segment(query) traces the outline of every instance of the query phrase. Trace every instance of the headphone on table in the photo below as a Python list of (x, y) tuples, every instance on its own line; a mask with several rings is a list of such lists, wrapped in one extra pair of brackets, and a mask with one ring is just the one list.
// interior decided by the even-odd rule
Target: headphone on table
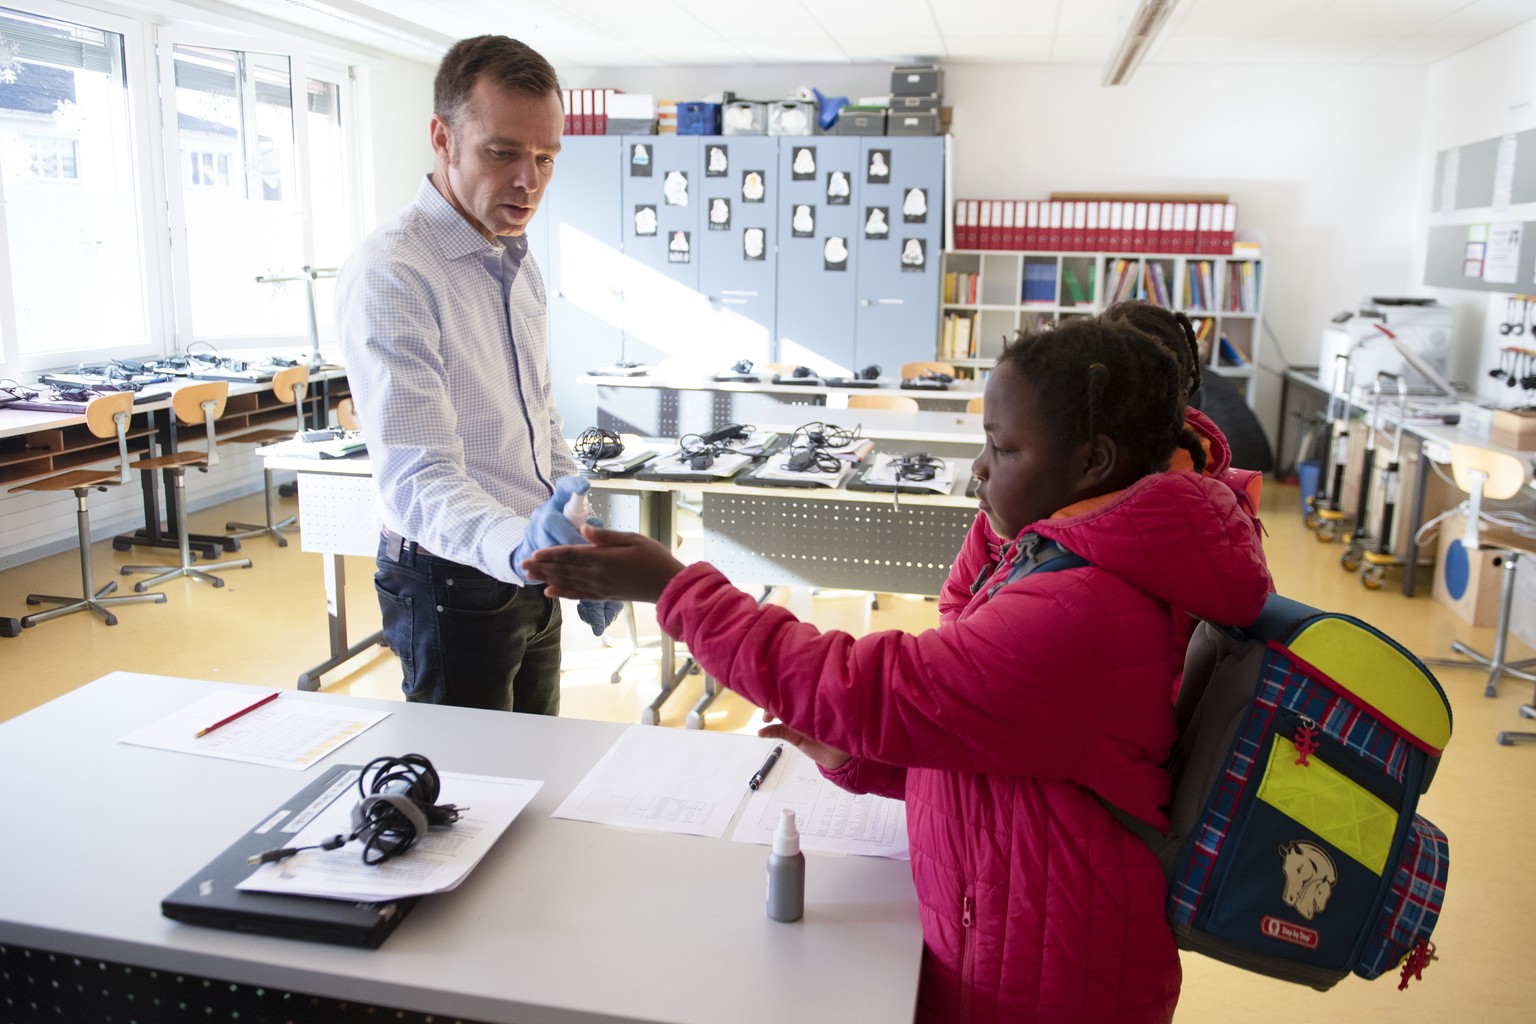
[(623, 454), (624, 446), (622, 440), (617, 433), (598, 427), (592, 427), (583, 431), (576, 440), (573, 446), (573, 451), (578, 461), (590, 470), (594, 469), (598, 461), (616, 458)]
[(895, 475), (898, 480), (927, 481), (935, 478), (938, 472), (944, 466), (943, 461), (925, 452), (903, 454), (897, 457), (895, 468)]
[(463, 809), (451, 804), (436, 804), (441, 788), (439, 775), (428, 759), (420, 754), (409, 753), (398, 757), (378, 757), (366, 764), (356, 780), (361, 799), (351, 814), (352, 833), (345, 835), (338, 834), (311, 846), (275, 849), (248, 857), (248, 864), (259, 864), (279, 861), (307, 849), (333, 850), (355, 840), (363, 841), (362, 859), (365, 864), (375, 865), (406, 852), (429, 827), (454, 824)]
[(881, 367), (876, 364), (871, 364), (855, 372), (855, 379), (868, 380), (877, 380), (881, 373)]

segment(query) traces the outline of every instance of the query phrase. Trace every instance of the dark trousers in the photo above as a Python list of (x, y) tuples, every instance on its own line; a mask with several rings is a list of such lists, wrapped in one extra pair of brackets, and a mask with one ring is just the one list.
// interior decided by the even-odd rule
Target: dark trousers
[(381, 539), (374, 582), (382, 611), (384, 639), (400, 659), (403, 672), (402, 689), (408, 701), (552, 715), (558, 714), (562, 619), (558, 600), (545, 597), (542, 586), (518, 586), (505, 583), (475, 569)]

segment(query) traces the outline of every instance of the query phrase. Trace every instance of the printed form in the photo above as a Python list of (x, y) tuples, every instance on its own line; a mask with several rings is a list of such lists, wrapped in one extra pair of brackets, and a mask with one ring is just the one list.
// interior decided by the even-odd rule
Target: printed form
[(749, 801), (732, 836), (732, 841), (771, 845), (783, 805), (795, 809), (802, 850), (908, 859), (909, 853), (904, 802), (871, 794), (855, 795), (839, 788), (822, 776), (815, 762), (788, 744), (775, 767)]
[(252, 695), (260, 690), (239, 690), (212, 694), (123, 738), (120, 742), (302, 771), (388, 716), (388, 712), (368, 710), (307, 699), (285, 692), (278, 698), (198, 738), (195, 733), (252, 704)]
[(627, 729), (555, 811), (553, 816), (639, 829), (722, 838), (746, 791), (748, 782), (774, 744), (768, 740), (738, 735), (636, 725)]

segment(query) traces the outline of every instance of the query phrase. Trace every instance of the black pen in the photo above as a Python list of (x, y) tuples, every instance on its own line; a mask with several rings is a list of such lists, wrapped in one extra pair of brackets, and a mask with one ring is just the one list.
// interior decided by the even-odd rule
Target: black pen
[(783, 743), (776, 745), (768, 755), (761, 767), (754, 774), (749, 781), (749, 788), (754, 791), (758, 789), (773, 767), (783, 751)]

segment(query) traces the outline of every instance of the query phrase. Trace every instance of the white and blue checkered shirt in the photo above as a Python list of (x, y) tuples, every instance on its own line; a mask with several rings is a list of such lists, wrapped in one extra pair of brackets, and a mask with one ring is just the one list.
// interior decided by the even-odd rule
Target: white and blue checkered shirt
[(340, 271), (337, 287), (337, 321), (348, 380), (367, 441), (385, 526), (441, 557), (473, 566), (503, 581), (518, 583), (509, 561), (526, 528), (528, 516), (550, 496), (556, 478), (577, 472), (554, 407), (549, 381), (546, 298), (539, 271), (522, 236), (505, 237), (494, 247), (424, 177), (413, 205), (361, 242)]

